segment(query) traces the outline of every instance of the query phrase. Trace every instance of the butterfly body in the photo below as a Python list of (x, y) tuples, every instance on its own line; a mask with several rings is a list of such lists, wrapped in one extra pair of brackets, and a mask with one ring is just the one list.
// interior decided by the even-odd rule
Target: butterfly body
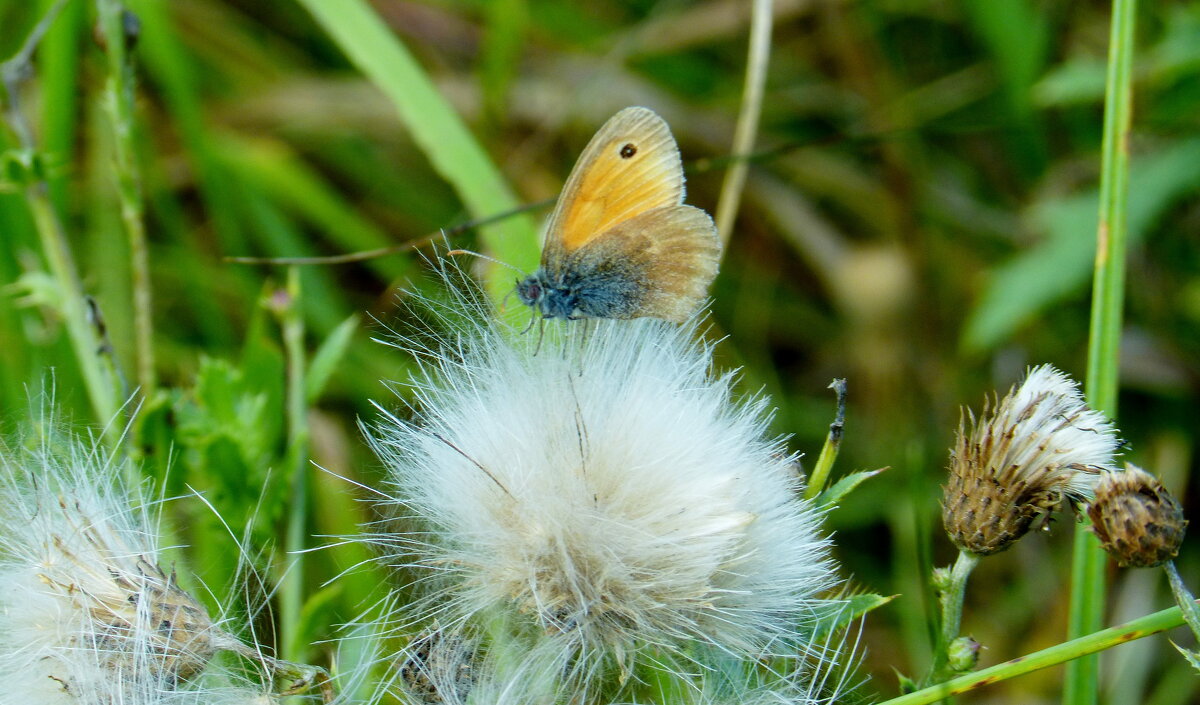
[(654, 317), (683, 322), (702, 305), (709, 285), (716, 274), (721, 247), (711, 218), (702, 210), (685, 204), (682, 165), (676, 144), (664, 120), (649, 109), (635, 107), (622, 110), (609, 120), (589, 143), (572, 172), (550, 220), (540, 269), (517, 283), (518, 297), (546, 318), (621, 318)]

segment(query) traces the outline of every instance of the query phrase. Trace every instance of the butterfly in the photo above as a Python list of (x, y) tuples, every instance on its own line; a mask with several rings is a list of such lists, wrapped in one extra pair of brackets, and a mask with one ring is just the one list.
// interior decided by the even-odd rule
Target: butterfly
[(706, 211), (684, 204), (684, 177), (679, 150), (666, 122), (655, 112), (645, 107), (628, 107), (611, 117), (590, 141), (571, 172), (549, 221), (539, 269), (516, 283), (518, 298), (546, 318), (630, 318), (651, 317), (677, 322), (685, 321), (703, 304), (708, 287), (717, 274), (721, 248), (715, 225)]

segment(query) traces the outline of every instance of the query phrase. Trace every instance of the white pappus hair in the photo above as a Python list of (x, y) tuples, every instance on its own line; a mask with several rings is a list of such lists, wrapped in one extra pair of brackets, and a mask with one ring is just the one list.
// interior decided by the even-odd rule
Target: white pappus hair
[[(695, 324), (679, 326), (655, 320), (573, 322), (541, 336), (516, 334), (461, 299), (436, 312), (451, 330), (420, 343), (424, 330), (392, 342), (416, 354), (420, 365), (411, 385), (417, 411), (411, 422), (389, 414), (368, 429), (371, 444), (388, 468), (394, 512), (418, 523), (419, 529), (403, 533), (376, 531), (366, 539), (381, 545), (390, 560), (418, 574), (425, 590), (409, 617), (449, 639), (470, 660), (501, 625), (528, 638), (521, 678), (541, 694), (555, 678), (576, 697), (603, 673), (622, 683), (643, 662), (677, 671), (702, 662), (706, 653), (741, 662), (810, 656), (819, 649), (809, 639), (814, 628), (842, 604), (819, 596), (838, 583), (820, 526), (820, 513), (801, 498), (802, 483), (782, 442), (767, 435), (767, 399), (734, 400), (731, 375), (711, 373), (712, 346), (694, 342)], [(490, 680), (485, 669), (438, 674), (432, 663), (456, 658), (431, 656), (428, 640), (417, 657), (443, 702), (465, 702), (472, 687), (502, 693), (511, 679)], [(476, 663), (504, 661), (495, 648)]]

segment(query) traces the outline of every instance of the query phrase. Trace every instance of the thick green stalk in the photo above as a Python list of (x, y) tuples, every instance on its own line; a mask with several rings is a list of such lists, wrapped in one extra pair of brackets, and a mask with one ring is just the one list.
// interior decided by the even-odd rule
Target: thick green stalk
[(144, 205), (133, 143), (134, 122), (133, 115), (133, 66), (129, 52), (140, 30), (135, 16), (128, 13), (118, 0), (97, 0), (98, 17), (108, 59), (108, 76), (105, 94), (105, 103), (113, 133), (114, 166), (120, 210), (130, 247), (137, 381), (143, 398), (151, 397), (156, 383), (153, 346), (152, 303), (147, 244), (144, 222)]
[(1155, 634), (1182, 625), (1184, 620), (1178, 606), (1154, 613), (1118, 626), (1103, 630), (1023, 656), (908, 694), (882, 702), (877, 705), (925, 705), (988, 685), (1066, 662), (1070, 662), (1121, 644)]
[(286, 299), (280, 312), (287, 365), (288, 464), (292, 487), (285, 542), (288, 559), (287, 570), (280, 587), (283, 657), (291, 662), (303, 660), (306, 647), (297, 631), (301, 626), (304, 601), (304, 564), (308, 515), (308, 457), (309, 431), (305, 383), (306, 367), (304, 344), (304, 325), (301, 307), (301, 287), (298, 267), (288, 269)]
[[(1126, 204), (1128, 189), (1128, 142), (1131, 120), (1133, 47), (1136, 0), (1114, 0), (1109, 53), (1103, 138), (1099, 214), (1085, 395), (1092, 407), (1115, 419), (1117, 410), (1119, 344), (1122, 322), (1125, 271), (1126, 227)], [(1102, 624), (1106, 589), (1104, 577), (1105, 556), (1098, 543), (1084, 525), (1079, 525), (1075, 535), (1068, 637), (1074, 638), (1093, 631)], [(1094, 657), (1084, 657), (1067, 665), (1062, 701), (1065, 705), (1094, 705), (1098, 695), (1098, 660)]]
[(768, 64), (773, 19), (772, 0), (753, 0), (747, 65), (741, 106), (736, 126), (732, 149), (735, 160), (726, 172), (716, 210), (716, 224), (723, 248), (727, 248), (743, 191), (749, 166), (745, 155), (752, 153), (759, 124)]

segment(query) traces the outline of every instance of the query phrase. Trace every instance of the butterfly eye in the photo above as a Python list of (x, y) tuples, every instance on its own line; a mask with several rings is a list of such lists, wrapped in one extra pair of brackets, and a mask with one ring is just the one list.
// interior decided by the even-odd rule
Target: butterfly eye
[(627, 143), (621, 147), (619, 154), (624, 159), (631, 159), (637, 152), (637, 147), (631, 143)]

